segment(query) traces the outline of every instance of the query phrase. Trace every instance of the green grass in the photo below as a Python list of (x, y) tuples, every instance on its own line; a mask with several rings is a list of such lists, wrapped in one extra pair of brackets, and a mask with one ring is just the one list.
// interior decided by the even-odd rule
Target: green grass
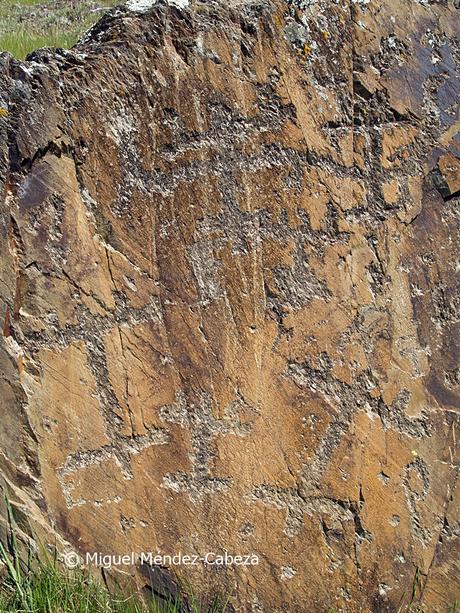
[(43, 35), (35, 34), (29, 34), (23, 31), (16, 33), (7, 33), (0, 36), (0, 47), (1, 51), (9, 51), (12, 55), (18, 59), (24, 59), (31, 51), (45, 47), (65, 48), (69, 48), (73, 46), (78, 38), (68, 34), (63, 34), (56, 30)]
[(0, 613), (24, 612), (29, 613), (177, 613), (185, 608), (189, 613), (224, 613), (227, 607), (220, 599), (214, 599), (211, 605), (202, 606), (199, 599), (190, 594), (180, 598), (160, 602), (151, 599), (147, 602), (139, 593), (124, 594), (120, 588), (110, 591), (86, 569), (69, 570), (63, 567), (58, 561), (56, 556), (52, 556), (44, 550), (40, 556), (30, 554), (26, 555), (27, 560), (19, 553), (25, 549), (20, 547), (16, 534), (16, 526), (10, 501), (5, 497), (8, 523), (8, 542), (6, 546), (0, 541), (0, 562), (3, 566), (0, 582)]
[(69, 48), (73, 46), (85, 31), (101, 17), (105, 9), (121, 3), (121, 0), (0, 0), (0, 51), (8, 51), (18, 59), (24, 59), (31, 51), (44, 47), (52, 47)]
[(183, 599), (172, 599), (160, 602), (151, 600), (147, 603), (137, 592), (127, 596), (122, 593), (121, 588), (112, 593), (86, 569), (69, 570), (62, 568), (58, 561), (45, 556), (45, 560), (33, 559), (27, 564), (20, 560), (17, 549), (8, 552), (0, 544), (0, 558), (6, 566), (6, 576), (0, 584), (0, 613), (8, 612), (73, 613), (178, 613), (186, 601), (189, 613), (223, 613), (227, 607), (217, 599), (210, 606), (202, 607), (197, 597), (188, 596)]
[[(428, 611), (421, 606), (420, 607), (419, 601), (423, 594), (424, 582), (424, 576), (419, 568), (417, 566), (414, 576), (411, 589), (407, 604), (402, 603), (406, 598), (406, 593), (403, 594), (400, 605), (397, 610), (397, 613), (428, 613)], [(456, 601), (450, 605), (446, 611), (446, 613), (459, 613), (459, 603)]]

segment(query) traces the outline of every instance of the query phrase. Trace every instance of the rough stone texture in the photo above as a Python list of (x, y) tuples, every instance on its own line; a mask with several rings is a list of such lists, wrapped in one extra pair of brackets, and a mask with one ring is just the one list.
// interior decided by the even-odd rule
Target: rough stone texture
[(179, 568), (198, 591), (231, 593), (238, 611), (395, 611), (411, 590), (417, 567), (423, 575), (421, 601), (427, 611), (443, 611), (459, 594), (458, 412), (460, 405), (459, 323), (460, 57), (460, 12), (449, 1), (278, 1), (226, 7), (219, 2), (196, 2), (190, 7), (159, 2), (143, 13), (114, 9), (72, 52), (38, 52), (23, 64), (1, 55), (0, 102), (10, 114), (0, 119), (0, 250), (1, 380), (0, 467), (18, 514), (28, 515), (43, 534), (58, 535), (80, 552), (126, 553), (130, 551), (258, 553), (260, 566), (228, 569)]

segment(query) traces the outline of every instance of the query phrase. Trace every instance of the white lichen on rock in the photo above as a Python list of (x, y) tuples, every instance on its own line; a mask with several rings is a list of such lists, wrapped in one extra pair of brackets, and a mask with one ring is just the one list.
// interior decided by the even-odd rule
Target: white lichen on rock
[[(146, 12), (150, 9), (156, 4), (157, 4), (158, 0), (127, 0), (126, 5), (128, 9), (132, 11), (141, 13)], [(189, 0), (168, 0), (168, 3), (177, 6), (181, 8), (185, 8), (189, 4)]]

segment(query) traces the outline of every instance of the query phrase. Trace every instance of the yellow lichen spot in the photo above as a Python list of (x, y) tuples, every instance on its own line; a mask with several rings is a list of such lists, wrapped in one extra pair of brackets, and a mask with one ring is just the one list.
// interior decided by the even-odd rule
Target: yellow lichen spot
[(274, 21), (275, 19), (275, 23), (280, 29), (283, 25), (283, 23), (279, 15), (275, 15)]
[(411, 452), (414, 457), (418, 457), (418, 454), (416, 450), (412, 450)]
[(344, 24), (345, 23), (345, 19), (343, 15), (340, 15), (340, 16), (339, 20), (341, 24)]
[(7, 109), (1, 108), (0, 106), (0, 117), (4, 117), (8, 116), (8, 112)]
[(308, 55), (310, 54), (312, 50), (310, 46), (306, 43), (303, 46), (303, 51), (304, 55)]
[(324, 40), (328, 40), (330, 37), (330, 33), (327, 31), (322, 31), (322, 35)]

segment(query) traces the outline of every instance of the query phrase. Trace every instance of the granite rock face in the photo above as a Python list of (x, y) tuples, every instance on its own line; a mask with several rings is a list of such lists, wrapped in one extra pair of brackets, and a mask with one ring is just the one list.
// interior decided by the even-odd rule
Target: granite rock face
[(421, 577), (420, 601), (427, 611), (442, 611), (459, 596), (458, 414), (460, 406), (459, 322), (460, 68), (460, 11), (450, 2), (334, 0), (260, 2), (141, 3), (111, 11), (73, 51), (37, 51), (24, 64), (0, 55), (0, 104), (9, 114), (0, 118), (0, 314), (3, 332), (0, 344), (0, 468), (21, 525), (78, 551), (114, 554), (149, 551), (203, 556), (208, 552), (259, 555), (259, 566), (183, 566), (170, 569), (200, 592), (230, 594), (236, 611), (396, 611), (412, 589), (416, 570)]

